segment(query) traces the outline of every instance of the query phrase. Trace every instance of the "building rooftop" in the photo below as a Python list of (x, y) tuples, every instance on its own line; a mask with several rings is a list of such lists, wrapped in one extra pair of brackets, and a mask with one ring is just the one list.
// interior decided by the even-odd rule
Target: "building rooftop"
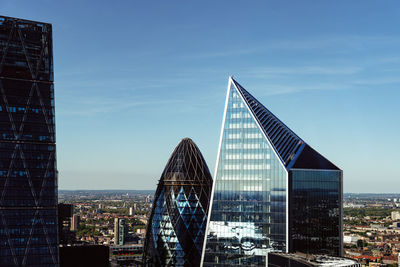
[(291, 259), (300, 261), (300, 262), (308, 264), (310, 266), (318, 266), (329, 267), (333, 266), (338, 267), (351, 266), (358, 263), (357, 261), (347, 258), (338, 257), (334, 257), (326, 255), (314, 255), (299, 253), (292, 254), (282, 253), (274, 253), (274, 254)]
[(303, 169), (323, 169), (338, 170), (340, 169), (306, 143), (253, 96), (235, 80), (231, 76), (231, 80), (256, 120), (275, 151), (278, 157), (288, 170), (292, 168)]

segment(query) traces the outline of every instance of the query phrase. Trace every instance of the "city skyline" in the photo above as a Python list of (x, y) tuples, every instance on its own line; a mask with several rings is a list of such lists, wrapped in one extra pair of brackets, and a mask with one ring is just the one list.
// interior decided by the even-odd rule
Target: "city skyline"
[[(266, 105), (292, 129), (344, 170), (344, 192), (392, 192), (399, 184), (395, 161), (396, 149), (400, 144), (396, 136), (400, 126), (395, 122), (400, 113), (397, 106), (400, 64), (398, 29), (398, 6), (393, 4), (384, 7), (376, 3), (356, 1), (352, 3), (341, 2), (318, 4), (305, 4), (293, 3), (289, 7), (279, 3), (208, 3), (185, 5), (159, 3), (159, 8), (142, 3), (102, 3), (73, 1), (68, 3), (2, 1), (0, 7), (3, 15), (53, 23), (54, 36), (57, 152), (60, 189), (155, 189), (158, 177), (172, 148), (181, 138), (188, 136), (197, 142), (213, 174), (215, 165), (227, 77), (232, 74), (246, 85), (262, 103)], [(97, 12), (91, 11), (95, 3)]]

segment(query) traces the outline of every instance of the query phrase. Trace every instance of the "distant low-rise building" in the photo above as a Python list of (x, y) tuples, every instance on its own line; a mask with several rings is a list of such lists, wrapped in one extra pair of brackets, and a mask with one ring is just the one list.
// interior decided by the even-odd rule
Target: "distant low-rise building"
[(151, 203), (152, 199), (151, 195), (148, 195), (146, 198), (145, 202), (147, 203)]
[(400, 220), (400, 212), (398, 211), (392, 211), (391, 214), (391, 219), (394, 220)]
[(345, 244), (356, 244), (357, 242), (360, 238), (359, 236), (355, 235), (344, 235), (344, 239), (343, 240)]
[(143, 244), (134, 244), (134, 245), (112, 246), (110, 246), (111, 264), (111, 266), (142, 266), (141, 264), (142, 262)]
[(144, 228), (140, 228), (136, 230), (137, 235), (138, 234), (145, 235), (146, 233), (146, 229)]

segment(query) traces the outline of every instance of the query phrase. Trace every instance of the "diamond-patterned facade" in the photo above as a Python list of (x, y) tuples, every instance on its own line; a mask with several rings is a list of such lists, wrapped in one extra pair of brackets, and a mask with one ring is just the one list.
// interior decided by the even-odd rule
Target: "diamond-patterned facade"
[(157, 188), (152, 212), (149, 220), (145, 245), (145, 249), (144, 262), (146, 266), (199, 266), (203, 243), (212, 184), (212, 179), (206, 163), (199, 150), (192, 140), (186, 138), (181, 141), (172, 154), (165, 168), (161, 177)]
[(30, 21), (0, 16), (0, 266), (58, 266), (57, 229), (57, 179), (55, 145), (54, 100), (52, 48), (52, 30), (50, 24)]

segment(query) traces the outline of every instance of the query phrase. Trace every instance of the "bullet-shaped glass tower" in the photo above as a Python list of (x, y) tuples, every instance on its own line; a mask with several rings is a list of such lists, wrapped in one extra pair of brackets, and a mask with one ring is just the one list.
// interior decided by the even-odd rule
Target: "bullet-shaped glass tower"
[(143, 258), (145, 266), (199, 266), (200, 262), (207, 219), (207, 214), (209, 205), (212, 182), (211, 175), (204, 159), (199, 149), (191, 139), (185, 138), (177, 146), (171, 156), (162, 174), (156, 191), (151, 214), (148, 224)]

